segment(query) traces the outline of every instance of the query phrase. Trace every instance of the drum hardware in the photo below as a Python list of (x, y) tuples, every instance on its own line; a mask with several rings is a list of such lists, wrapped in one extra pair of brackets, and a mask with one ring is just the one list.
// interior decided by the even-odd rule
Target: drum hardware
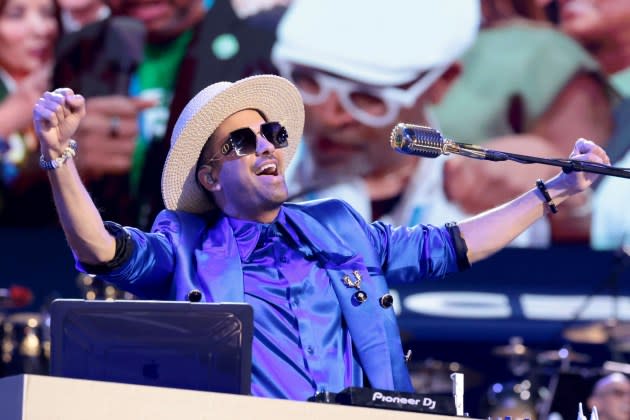
[(612, 319), (604, 322), (598, 322), (574, 326), (567, 328), (563, 331), (563, 337), (572, 342), (591, 344), (602, 344), (618, 342), (630, 342), (630, 323), (617, 321)]
[[(619, 316), (620, 311), (619, 288), (619, 278), (627, 269), (630, 262), (630, 257), (626, 249), (619, 249), (612, 263), (607, 277), (601, 281), (597, 289), (587, 296), (574, 313), (570, 321), (566, 323), (562, 333), (565, 339), (572, 342), (591, 344), (606, 344), (614, 361), (619, 361), (623, 359), (621, 353), (630, 351), (630, 323), (620, 321)], [(611, 311), (608, 319), (604, 321), (576, 324), (589, 307), (593, 305), (594, 298), (603, 292), (610, 292)], [(544, 405), (541, 411), (541, 418), (548, 416), (555, 394), (560, 375), (570, 369), (571, 358), (567, 357), (561, 361), (560, 366), (551, 377), (549, 385), (549, 397), (544, 400)], [(601, 368), (598, 373), (604, 372), (606, 368)], [(582, 378), (586, 377), (582, 371)]]
[[(553, 364), (554, 360), (550, 360), (544, 365), (535, 364), (527, 377), (510, 381), (494, 383), (489, 389), (487, 399), (488, 406), (482, 414), (483, 419), (486, 415), (494, 419), (509, 416), (513, 419), (529, 418), (533, 420), (554, 418), (552, 412), (557, 397), (566, 390), (567, 381), (582, 381), (587, 384), (601, 375), (601, 368), (596, 368), (572, 366), (560, 368), (558, 362)], [(557, 354), (559, 350), (548, 352)]]
[(111, 284), (87, 274), (81, 273), (76, 277), (76, 283), (80, 290), (82, 295), (85, 300), (131, 300), (135, 298), (133, 294), (120, 290)]
[(525, 345), (521, 336), (512, 336), (507, 345), (492, 348), (492, 354), (507, 359), (508, 367), (515, 380), (494, 383), (487, 392), (488, 416), (492, 418), (501, 418), (509, 416), (515, 419), (536, 419), (536, 407), (539, 400), (539, 387), (530, 379), (534, 360), (535, 351)]
[(500, 382), (494, 383), (488, 390), (487, 394), (488, 410), (487, 414), (489, 418), (506, 418), (509, 416), (514, 419), (527, 419), (536, 420), (536, 394), (533, 383), (527, 379), (516, 382), (511, 381), (502, 383)]
[(590, 355), (577, 352), (567, 345), (555, 350), (535, 350), (525, 345), (521, 337), (511, 337), (508, 345), (493, 348), (492, 353), (497, 356), (507, 358), (510, 370), (516, 379), (512, 383), (495, 383), (488, 393), (503, 391), (505, 401), (496, 399), (494, 403), (489, 399), (492, 417), (508, 415), (511, 411), (521, 417), (527, 415), (531, 418), (545, 419), (549, 417), (550, 410), (558, 389), (560, 378), (568, 375), (577, 375), (583, 378), (596, 376), (601, 372), (600, 368), (590, 368), (573, 366), (574, 363), (588, 363), (591, 359)]
[(568, 347), (564, 347), (559, 350), (544, 351), (538, 354), (536, 358), (539, 364), (543, 364), (567, 360), (570, 362), (582, 363), (586, 363), (590, 361), (590, 356), (586, 354), (576, 352), (572, 350)]
[(463, 373), (465, 378), (464, 384), (466, 388), (471, 388), (481, 383), (481, 374), (474, 370), (466, 367), (457, 362), (447, 362), (429, 358), (422, 361), (408, 363), (409, 370), (413, 387), (415, 392), (428, 394), (451, 393), (453, 389), (453, 382), (451, 378), (451, 374), (456, 373)]
[(551, 410), (551, 406), (556, 395), (561, 374), (569, 372), (572, 369), (570, 365), (574, 358), (590, 360), (590, 357), (583, 354), (573, 352), (569, 346), (564, 346), (557, 351), (548, 352), (544, 352), (547, 358), (547, 361), (559, 361), (560, 365), (555, 370), (551, 376), (545, 397), (542, 400), (539, 413), (539, 418), (544, 419), (548, 418)]
[(499, 356), (510, 357), (526, 357), (532, 354), (531, 350), (524, 345), (522, 337), (515, 336), (510, 338), (508, 345), (493, 348), (492, 353)]
[(523, 338), (515, 335), (514, 337), (510, 337), (508, 345), (501, 346), (493, 348), (492, 353), (497, 356), (509, 358), (508, 366), (513, 376), (518, 377), (523, 377), (531, 370), (531, 359), (533, 352), (523, 344)]
[(48, 374), (48, 363), (50, 352), (50, 341), (46, 323), (43, 316), (39, 313), (25, 312), (20, 312), (7, 316), (2, 323), (1, 358), (7, 374), (29, 373)]
[[(562, 334), (569, 341), (578, 343), (599, 344), (607, 344), (615, 360), (621, 360), (619, 351), (630, 350), (630, 323), (620, 321), (619, 316), (620, 303), (619, 298), (619, 278), (627, 269), (630, 264), (630, 255), (625, 247), (618, 249), (612, 262), (607, 276), (599, 284), (596, 290), (586, 297), (582, 303), (573, 314), (570, 321), (566, 322)], [(572, 325), (576, 323), (593, 303), (593, 299), (603, 292), (610, 292), (612, 306), (609, 318), (604, 321), (584, 324)]]
[(2, 330), (1, 359), (4, 365), (8, 364), (12, 361), (15, 345), (13, 339), (13, 325), (9, 323), (5, 323), (3, 320), (2, 325)]
[(613, 361), (607, 361), (603, 363), (602, 369), (603, 373), (607, 374), (609, 373), (618, 372), (623, 373), (630, 376), (630, 364)]

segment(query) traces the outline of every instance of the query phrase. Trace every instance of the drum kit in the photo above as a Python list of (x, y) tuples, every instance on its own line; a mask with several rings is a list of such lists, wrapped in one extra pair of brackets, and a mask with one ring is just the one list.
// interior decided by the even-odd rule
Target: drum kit
[[(584, 392), (588, 393), (595, 380), (608, 373), (621, 372), (630, 375), (630, 364), (616, 361), (597, 362), (591, 355), (573, 350), (568, 344), (558, 349), (548, 350), (536, 350), (525, 345), (521, 337), (511, 337), (508, 344), (491, 348), (492, 355), (506, 360), (511, 379), (494, 383), (490, 385), (485, 398), (488, 411), (493, 413), (493, 417), (502, 417), (511, 410), (527, 413), (526, 417), (533, 420), (551, 418), (552, 405), (563, 391), (563, 384), (580, 382)], [(483, 377), (491, 372), (481, 373), (466, 367), (459, 363), (428, 359), (424, 361), (409, 364), (414, 390), (419, 393), (449, 393), (453, 387), (449, 375), (454, 372), (464, 372), (466, 389), (472, 388), (485, 382)], [(578, 345), (603, 345), (613, 355), (630, 352), (630, 323), (609, 321), (570, 326), (563, 331), (563, 338), (568, 342)], [(574, 387), (570, 392), (579, 393)]]
[(95, 278), (87, 274), (79, 273), (76, 279), (76, 284), (84, 299), (89, 300), (128, 300), (135, 299), (135, 296), (128, 292), (123, 291), (111, 284)]
[(0, 376), (24, 373), (31, 373), (44, 374), (48, 372), (48, 365), (50, 350), (49, 319), (41, 313), (15, 311), (31, 303), (33, 296), (29, 289), (21, 286), (12, 286), (6, 289), (0, 289)]
[[(559, 391), (559, 385), (562, 377), (570, 376), (580, 378), (583, 382), (588, 378), (595, 377), (601, 373), (601, 367), (596, 368), (581, 366), (591, 362), (591, 355), (574, 351), (568, 344), (559, 349), (538, 351), (524, 345), (523, 340), (519, 337), (512, 337), (508, 345), (493, 348), (493, 354), (497, 356), (507, 358), (509, 370), (515, 379), (506, 383), (496, 383), (492, 385), (488, 393), (488, 400), (493, 419), (499, 413), (504, 413), (511, 407), (518, 412), (524, 413), (522, 418), (539, 419), (546, 419), (550, 417), (553, 402)], [(516, 412), (514, 417), (520, 417)]]
[(47, 374), (50, 357), (50, 346), (49, 321), (47, 317), (39, 313), (31, 312), (19, 312), (6, 316), (2, 321), (1, 333), (2, 337), (0, 342), (1, 350), (2, 370), (4, 375), (10, 375), (22, 373)]
[[(12, 286), (5, 289), (0, 289), (0, 377), (25, 373), (34, 374), (48, 374), (50, 359), (50, 317), (46, 308), (42, 308), (42, 312), (33, 312), (21, 311), (21, 309), (29, 306), (33, 300), (33, 296), (30, 290), (21, 286)], [(133, 295), (121, 291), (115, 287), (84, 274), (80, 274), (76, 281), (83, 298), (89, 300), (134, 299)]]
[(451, 377), (451, 373), (463, 373), (465, 378), (465, 387), (471, 387), (480, 384), (481, 380), (481, 375), (475, 370), (468, 368), (457, 362), (448, 362), (432, 359), (427, 359), (423, 361), (408, 363), (412, 384), (415, 392), (423, 394), (447, 394), (452, 392), (453, 384)]

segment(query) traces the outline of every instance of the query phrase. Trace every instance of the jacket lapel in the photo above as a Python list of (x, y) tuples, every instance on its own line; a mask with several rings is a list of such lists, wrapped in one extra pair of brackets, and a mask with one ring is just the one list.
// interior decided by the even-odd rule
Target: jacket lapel
[(200, 286), (204, 289), (204, 301), (221, 302), (244, 302), (243, 275), (241, 263), (237, 245), (231, 226), (225, 217), (220, 217), (214, 226), (210, 229), (200, 248), (195, 250), (195, 255), (197, 262), (197, 271), (200, 282)]
[[(299, 237), (300, 242), (309, 245), (315, 256), (327, 273), (334, 289), (353, 342), (364, 370), (370, 381), (371, 387), (386, 389), (394, 389), (394, 382), (391, 364), (382, 362), (390, 359), (390, 350), (388, 346), (383, 316), (378, 316), (382, 311), (377, 302), (379, 291), (371, 280), (364, 259), (359, 255), (355, 255), (346, 245), (352, 238), (340, 238), (335, 231), (325, 228), (323, 224), (305, 212), (295, 211), (291, 208), (285, 207), (285, 213)], [(359, 288), (348, 286), (343, 277), (350, 276), (351, 280), (356, 281), (355, 272), (363, 279)], [(353, 296), (360, 289), (368, 295), (368, 300), (359, 305)]]

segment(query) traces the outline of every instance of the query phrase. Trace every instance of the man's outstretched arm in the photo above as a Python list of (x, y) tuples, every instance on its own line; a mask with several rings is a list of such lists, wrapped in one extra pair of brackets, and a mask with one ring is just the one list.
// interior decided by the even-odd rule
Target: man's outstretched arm
[[(544, 197), (539, 188), (535, 187), (517, 198), (502, 205), (460, 222), (459, 227), (468, 248), (468, 259), (472, 263), (488, 256), (504, 247), (550, 209)], [(557, 206), (569, 197), (590, 187), (597, 175), (583, 172), (574, 172), (567, 174), (562, 172), (556, 176), (544, 182), (549, 195), (553, 202)], [(571, 154), (570, 159), (610, 164), (610, 160), (604, 150), (591, 141), (583, 139), (578, 139)], [(532, 179), (533, 186), (536, 181)]]
[(57, 211), (68, 242), (78, 260), (90, 264), (98, 264), (110, 261), (114, 258), (116, 247), (115, 239), (104, 227), (102, 218), (82, 182), (75, 165), (76, 143), (71, 140), (86, 112), (85, 99), (68, 88), (61, 88), (51, 92), (45, 92), (34, 107), (33, 116), (36, 134), (40, 144), (43, 165), (48, 169), (48, 174)]

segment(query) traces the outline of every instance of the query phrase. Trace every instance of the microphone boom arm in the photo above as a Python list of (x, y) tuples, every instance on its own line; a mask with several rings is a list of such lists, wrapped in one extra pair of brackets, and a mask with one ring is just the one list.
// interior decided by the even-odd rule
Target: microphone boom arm
[(510, 158), (503, 152), (496, 151), (482, 148), (482, 147), (471, 144), (460, 143), (456, 143), (445, 138), (443, 148), (443, 153), (448, 154), (452, 153), (475, 159), (495, 161), (501, 161), (510, 160)]
[[(508, 160), (524, 164), (530, 164), (535, 163), (561, 167), (563, 172), (567, 173), (574, 172), (586, 172), (625, 178), (630, 178), (630, 169), (626, 168), (619, 168), (593, 162), (570, 159), (552, 159), (511, 153), (492, 150), (486, 150), (486, 152), (499, 157), (505, 157), (497, 160)], [(487, 159), (491, 161), (496, 159)]]

